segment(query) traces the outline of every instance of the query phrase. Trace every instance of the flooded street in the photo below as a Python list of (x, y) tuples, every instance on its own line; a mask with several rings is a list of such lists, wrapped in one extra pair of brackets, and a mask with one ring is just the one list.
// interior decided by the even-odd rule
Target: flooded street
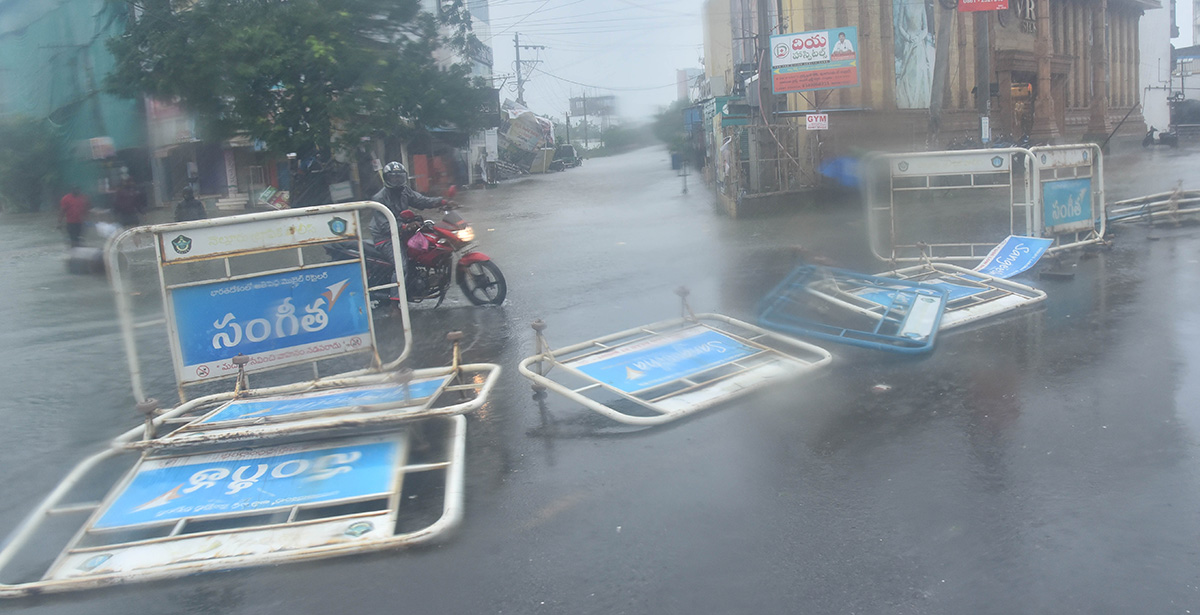
[[(831, 202), (788, 213), (733, 221), (721, 213), (695, 174), (685, 195), (664, 149), (651, 148), (462, 195), (462, 214), (477, 230), (478, 248), (496, 260), (510, 285), (502, 308), (472, 308), (455, 288), (447, 305), (413, 308), (416, 365), (448, 363), (447, 330), (464, 331), (464, 361), (498, 363), (505, 370), (489, 404), (468, 418), (465, 520), (446, 542), (414, 549), (10, 601), (3, 608), (14, 613), (898, 613), (1200, 613), (1200, 227), (1117, 226), (1113, 247), (1066, 257), (1073, 279), (1016, 278), (1049, 294), (1037, 308), (942, 334), (932, 355), (914, 358), (825, 343), (834, 363), (815, 376), (762, 392), (667, 426), (641, 430), (620, 425), (552, 394), (539, 404), (515, 365), (534, 352), (531, 321), (543, 318), (549, 343), (558, 347), (679, 315), (678, 285), (689, 287), (691, 307), (754, 322), (756, 303), (795, 265), (797, 247), (859, 272), (884, 270), (868, 251), (862, 207), (857, 201)], [(103, 277), (68, 275), (52, 216), (0, 218), (2, 390), (0, 533), (7, 533), (82, 458), (138, 422), (110, 292)], [(1200, 150), (1123, 151), (1104, 160), (1109, 201), (1172, 189), (1179, 178), (1192, 189)], [(379, 320), (380, 338), (396, 340), (398, 317)], [(158, 360), (170, 360), (165, 339)]]

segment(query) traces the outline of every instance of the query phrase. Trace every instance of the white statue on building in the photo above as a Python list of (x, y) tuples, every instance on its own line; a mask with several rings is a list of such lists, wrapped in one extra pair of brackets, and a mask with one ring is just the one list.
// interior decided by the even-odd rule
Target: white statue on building
[(896, 74), (896, 105), (902, 109), (920, 109), (929, 107), (931, 98), (933, 58), (935, 49), (930, 21), (931, 1), (922, 2), (918, 0), (893, 0)]

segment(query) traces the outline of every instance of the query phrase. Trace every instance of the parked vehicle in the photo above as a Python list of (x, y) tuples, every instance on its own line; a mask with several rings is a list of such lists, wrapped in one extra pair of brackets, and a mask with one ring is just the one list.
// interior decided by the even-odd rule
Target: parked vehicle
[(1154, 145), (1164, 145), (1172, 147), (1178, 147), (1178, 135), (1173, 131), (1159, 131), (1155, 128), (1151, 127), (1145, 136), (1142, 142), (1142, 147), (1148, 147)]
[(578, 154), (576, 148), (572, 145), (567, 144), (558, 146), (552, 164), (552, 168), (557, 166), (556, 170), (581, 166), (583, 160)]
[[(436, 299), (435, 307), (441, 304), (455, 282), (473, 305), (501, 305), (506, 298), (507, 288), (505, 279), (499, 268), (487, 255), (474, 250), (474, 229), (454, 210), (445, 210), (441, 221), (421, 220), (412, 210), (403, 210), (397, 218), (402, 227), (400, 235), (406, 246), (407, 265), (405, 280), (408, 302), (413, 303)], [(363, 244), (369, 287), (387, 285), (395, 279), (395, 271), (389, 254), (371, 244)], [(342, 242), (326, 246), (327, 253), (335, 260), (358, 257), (358, 242)], [(400, 300), (389, 290), (372, 291), (372, 299), (380, 304)]]

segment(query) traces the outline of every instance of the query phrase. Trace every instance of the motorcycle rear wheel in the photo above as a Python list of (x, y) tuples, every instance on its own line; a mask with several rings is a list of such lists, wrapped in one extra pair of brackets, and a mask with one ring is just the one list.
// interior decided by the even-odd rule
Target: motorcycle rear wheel
[(460, 288), (469, 301), (475, 305), (501, 305), (506, 298), (507, 288), (505, 279), (498, 266), (490, 261), (478, 261), (459, 269), (458, 282)]

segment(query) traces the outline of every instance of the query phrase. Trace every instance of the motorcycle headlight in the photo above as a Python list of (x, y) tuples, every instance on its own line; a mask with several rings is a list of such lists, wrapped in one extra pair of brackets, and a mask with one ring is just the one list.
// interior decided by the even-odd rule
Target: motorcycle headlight
[(468, 226), (464, 228), (456, 231), (455, 230), (455, 234), (460, 241), (465, 242), (469, 242), (473, 241), (475, 237), (475, 233), (472, 227)]

